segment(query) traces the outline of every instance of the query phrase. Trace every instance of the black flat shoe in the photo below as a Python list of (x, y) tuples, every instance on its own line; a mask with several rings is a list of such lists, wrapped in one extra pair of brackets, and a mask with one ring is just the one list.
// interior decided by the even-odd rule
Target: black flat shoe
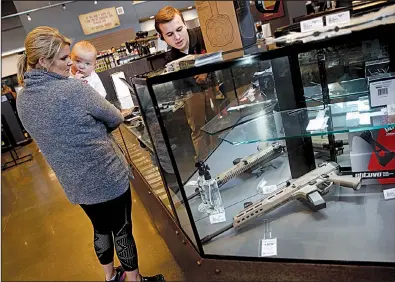
[(141, 276), (141, 280), (142, 282), (147, 281), (165, 281), (165, 279), (163, 275), (162, 274), (158, 274), (154, 276), (149, 277), (151, 276)]
[(116, 274), (115, 275), (111, 280), (104, 280), (107, 281), (120, 281), (120, 282), (124, 281), (124, 280), (126, 276), (126, 274), (123, 268), (121, 267), (123, 266), (119, 266), (115, 268), (114, 269)]

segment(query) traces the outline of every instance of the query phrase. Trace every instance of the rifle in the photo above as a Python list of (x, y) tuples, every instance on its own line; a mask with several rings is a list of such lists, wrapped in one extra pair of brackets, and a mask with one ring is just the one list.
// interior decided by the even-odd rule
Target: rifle
[[(254, 170), (256, 167), (266, 163), (277, 158), (282, 155), (285, 151), (285, 147), (277, 143), (272, 143), (271, 146), (268, 146), (257, 152), (241, 159), (239, 162), (229, 169), (219, 174), (215, 178), (218, 184), (218, 187), (220, 187), (233, 178), (242, 173), (248, 170)], [(188, 201), (199, 195), (201, 192), (197, 191), (191, 195), (187, 199)]]
[(361, 177), (344, 176), (338, 175), (339, 169), (339, 164), (333, 162), (323, 163), (313, 170), (297, 179), (292, 183), (290, 183), (285, 187), (276, 191), (252, 204), (237, 214), (233, 219), (233, 223), (230, 224), (212, 234), (205, 236), (201, 241), (203, 245), (215, 237), (234, 227), (236, 228), (249, 222), (260, 216), (262, 216), (268, 213), (294, 199), (298, 199), (307, 204), (314, 211), (322, 209), (326, 207), (326, 203), (322, 196), (328, 192), (330, 187), (334, 184), (359, 190), (361, 186)]

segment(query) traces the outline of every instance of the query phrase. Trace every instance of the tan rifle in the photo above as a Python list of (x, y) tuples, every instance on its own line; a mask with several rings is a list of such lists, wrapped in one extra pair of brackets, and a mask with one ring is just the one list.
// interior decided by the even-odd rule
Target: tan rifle
[(251, 221), (270, 212), (292, 200), (299, 199), (309, 204), (309, 207), (315, 211), (326, 207), (326, 203), (322, 196), (327, 193), (330, 187), (334, 184), (359, 190), (361, 186), (361, 177), (343, 176), (338, 174), (339, 172), (339, 164), (332, 162), (322, 164), (317, 168), (300, 177), (285, 187), (276, 191), (252, 204), (237, 214), (233, 219), (233, 223), (228, 225), (221, 229), (201, 239), (202, 244), (209, 242), (210, 240), (219, 235), (234, 227), (236, 228), (246, 224)]

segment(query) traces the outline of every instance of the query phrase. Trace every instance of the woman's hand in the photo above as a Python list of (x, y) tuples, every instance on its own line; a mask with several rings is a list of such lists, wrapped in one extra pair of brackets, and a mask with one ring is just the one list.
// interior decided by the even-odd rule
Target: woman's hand
[(131, 114), (133, 109), (134, 108), (129, 108), (131, 109), (123, 109), (121, 110), (121, 114), (125, 117)]

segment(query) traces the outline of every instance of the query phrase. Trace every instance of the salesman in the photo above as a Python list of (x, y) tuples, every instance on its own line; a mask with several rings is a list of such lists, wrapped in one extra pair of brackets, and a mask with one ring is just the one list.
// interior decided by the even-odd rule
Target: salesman
[[(210, 137), (202, 135), (201, 127), (209, 121), (216, 114), (215, 105), (215, 95), (218, 91), (218, 84), (213, 73), (209, 74), (205, 73), (197, 75), (192, 78), (173, 81), (174, 88), (183, 94), (183, 91), (191, 91), (193, 94), (185, 102), (185, 111), (191, 131), (191, 136), (195, 152), (195, 161), (204, 160), (208, 155), (210, 148)], [(202, 34), (200, 27), (192, 29), (187, 29), (182, 13), (177, 9), (169, 6), (165, 6), (155, 15), (155, 28), (162, 40), (172, 47), (170, 53), (170, 61), (178, 59), (190, 54), (201, 54), (206, 53), (206, 49)]]

